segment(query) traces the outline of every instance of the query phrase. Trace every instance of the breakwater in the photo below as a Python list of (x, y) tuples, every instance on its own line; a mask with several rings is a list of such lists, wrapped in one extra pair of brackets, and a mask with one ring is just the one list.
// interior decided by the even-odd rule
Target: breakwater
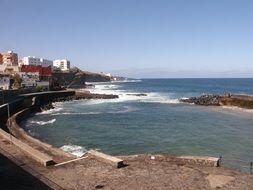
[(180, 102), (189, 103), (198, 105), (209, 106), (224, 106), (222, 105), (229, 106), (236, 106), (241, 108), (252, 109), (253, 109), (253, 96), (243, 95), (236, 95), (227, 94), (223, 95), (204, 95), (197, 97), (191, 97), (187, 99), (180, 99)]

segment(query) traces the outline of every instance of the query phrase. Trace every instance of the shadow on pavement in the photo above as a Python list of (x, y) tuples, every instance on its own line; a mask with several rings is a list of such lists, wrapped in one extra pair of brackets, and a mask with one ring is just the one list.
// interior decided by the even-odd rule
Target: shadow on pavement
[(44, 183), (20, 167), (18, 166), (6, 157), (4, 155), (0, 154), (0, 190), (36, 190), (49, 190), (53, 189), (49, 187)]

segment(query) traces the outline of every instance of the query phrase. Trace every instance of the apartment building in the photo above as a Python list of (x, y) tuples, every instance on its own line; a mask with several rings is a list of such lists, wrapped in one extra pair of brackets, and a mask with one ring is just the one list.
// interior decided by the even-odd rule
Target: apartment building
[(63, 59), (59, 60), (54, 60), (53, 62), (53, 66), (56, 68), (58, 68), (62, 71), (68, 71), (70, 68), (70, 61), (69, 61), (66, 59)]
[(0, 61), (0, 63), (9, 65), (13, 66), (17, 66), (18, 64), (18, 54), (13, 52), (14, 51), (8, 51), (6, 52), (2, 52), (0, 58), (1, 56)]
[(24, 57), (22, 60), (22, 64), (25, 65), (39, 65), (43, 67), (53, 66), (53, 61), (47, 59), (34, 57), (35, 56), (26, 56), (28, 57)]

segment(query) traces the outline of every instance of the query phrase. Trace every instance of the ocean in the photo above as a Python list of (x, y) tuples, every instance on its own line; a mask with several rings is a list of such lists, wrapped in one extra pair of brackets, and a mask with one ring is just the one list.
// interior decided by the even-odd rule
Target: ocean
[[(106, 153), (114, 155), (123, 155), (147, 153), (160, 153), (174, 155), (189, 155), (210, 156), (217, 157), (222, 156), (222, 164), (228, 167), (236, 168), (245, 171), (249, 171), (250, 162), (253, 162), (253, 110), (249, 110), (233, 107), (209, 107), (180, 103), (178, 99), (207, 94), (217, 94), (232, 93), (253, 95), (253, 79), (144, 79), (140, 80), (130, 80), (121, 82), (101, 83), (95, 83), (95, 88), (90, 92), (109, 94), (115, 94), (119, 95), (119, 99), (107, 100), (78, 100), (67, 102), (54, 103), (55, 109), (42, 112), (34, 115), (22, 123), (23, 128), (33, 136), (79, 156), (83, 154), (87, 149), (98, 149)], [(144, 93), (148, 96), (136, 96), (137, 93)]]

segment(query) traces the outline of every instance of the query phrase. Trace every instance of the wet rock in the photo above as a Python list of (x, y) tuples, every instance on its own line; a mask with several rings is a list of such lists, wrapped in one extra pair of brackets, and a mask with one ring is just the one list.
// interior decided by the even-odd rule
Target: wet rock
[(84, 93), (82, 94), (80, 93), (77, 95), (65, 97), (61, 97), (54, 99), (54, 102), (59, 102), (70, 101), (74, 100), (89, 99), (114, 99), (119, 98), (118, 95), (106, 94), (98, 94)]
[(133, 96), (146, 96), (148, 95), (143, 93), (139, 93), (137, 94), (128, 94), (126, 95)]
[(180, 102), (196, 104), (196, 105), (213, 106), (220, 106), (220, 99), (223, 97), (219, 95), (201, 95), (203, 96), (196, 97), (192, 97), (188, 99), (180, 99)]
[(41, 106), (40, 109), (42, 111), (51, 110), (49, 109), (54, 109), (54, 107), (51, 102), (50, 102), (46, 104)]

